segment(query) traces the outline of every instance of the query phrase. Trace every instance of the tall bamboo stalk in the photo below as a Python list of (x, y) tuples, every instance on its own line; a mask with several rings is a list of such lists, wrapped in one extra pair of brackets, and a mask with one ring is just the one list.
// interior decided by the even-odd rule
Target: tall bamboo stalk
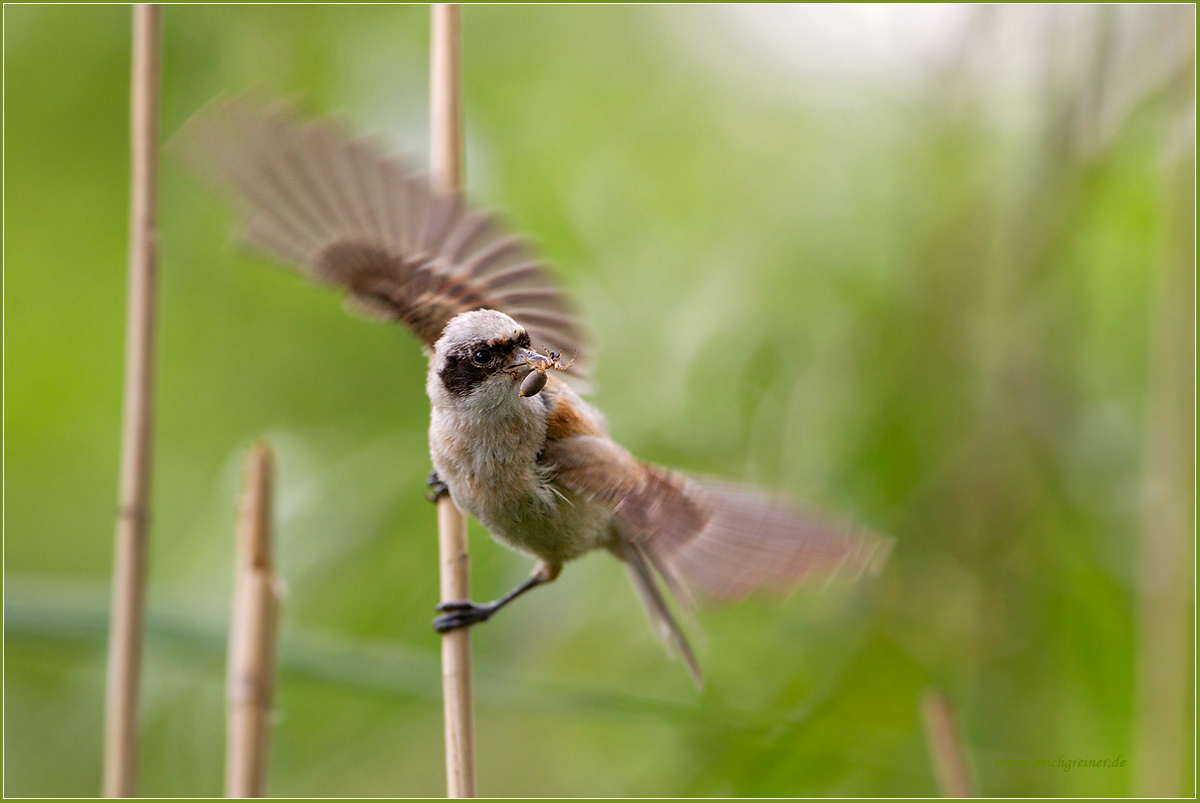
[(975, 797), (960, 733), (952, 705), (941, 693), (930, 690), (924, 694), (921, 704), (926, 739), (939, 789), (943, 797)]
[(148, 539), (148, 499), (152, 448), (155, 293), (157, 281), (156, 195), (161, 42), (161, 8), (154, 4), (139, 4), (134, 8), (131, 92), (131, 201), (128, 302), (122, 444), (118, 517), (116, 527), (107, 680), (103, 793), (109, 797), (133, 796), (136, 786), (137, 730)]
[(259, 443), (252, 449), (248, 462), (239, 518), (237, 559), (230, 631), (227, 694), (226, 797), (263, 797), (266, 789), (275, 670), (278, 607), (272, 552), (273, 454), (268, 444)]
[[(461, 59), (461, 11), (457, 4), (433, 4), (431, 11), (431, 176), (435, 192), (456, 193), (462, 190), (464, 175), (462, 136)], [(476, 793), (474, 753), (473, 702), (471, 684), (471, 644), (469, 628), (461, 628), (442, 635), (443, 690), (448, 797), (474, 797)], [(441, 600), (446, 601), (470, 600), (470, 582), (466, 519), (448, 496), (438, 502), (438, 514)]]

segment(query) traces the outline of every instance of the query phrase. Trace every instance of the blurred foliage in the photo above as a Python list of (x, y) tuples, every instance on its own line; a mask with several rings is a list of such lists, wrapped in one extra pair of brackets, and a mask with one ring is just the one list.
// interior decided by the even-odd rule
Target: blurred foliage
[[(469, 173), (472, 193), (534, 235), (580, 300), (601, 342), (596, 399), (617, 438), (645, 459), (775, 487), (898, 536), (898, 549), (880, 580), (702, 614), (707, 689), (698, 697), (680, 665), (665, 660), (616, 561), (590, 557), (476, 633), (479, 788), (489, 795), (935, 795), (918, 709), (921, 691), (935, 685), (956, 704), (980, 790), (989, 795), (1118, 795), (1130, 792), (1129, 770), (996, 768), (994, 759), (1129, 756), (1133, 716), (1137, 541), (1156, 291), (1175, 257), (1194, 248), (1194, 38), (1194, 11), (1088, 11), (1083, 28), (1002, 7), (976, 9), (955, 40), (960, 50), (909, 88), (865, 87), (834, 104), (805, 94), (805, 76), (768, 71), (720, 12), (692, 8), (476, 6), (464, 11)], [(278, 796), (440, 795), (444, 787), (436, 636), (428, 627), (437, 595), (435, 517), (422, 492), (428, 465), (422, 354), (402, 331), (352, 320), (326, 292), (229, 247), (230, 211), (168, 160), (162, 168), (162, 272), (153, 540), (140, 787), (147, 796), (217, 795), (222, 780), (224, 623), (231, 584), (233, 501), (247, 444), (263, 435), (279, 450), (278, 543), (288, 589), (270, 791)], [(5, 793), (85, 797), (99, 791), (106, 607), (120, 422), (127, 202), (128, 10), (120, 6), (5, 7)], [(419, 6), (178, 6), (167, 9), (163, 138), (214, 95), (256, 87), (300, 95), (313, 112), (338, 111), (421, 159), (426, 146), (427, 9)], [(497, 547), (472, 525), (475, 595), (494, 598), (526, 574), (529, 561)], [(1029, 70), (1011, 65), (1021, 42)], [(1016, 89), (996, 77), (1024, 75)]]

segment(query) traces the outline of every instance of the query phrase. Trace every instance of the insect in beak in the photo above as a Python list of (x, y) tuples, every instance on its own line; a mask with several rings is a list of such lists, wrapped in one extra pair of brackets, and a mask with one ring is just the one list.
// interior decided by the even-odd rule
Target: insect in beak
[(508, 365), (509, 370), (518, 375), (525, 373), (520, 389), (520, 394), (524, 397), (533, 397), (543, 389), (547, 381), (544, 369), (553, 364), (549, 358), (529, 349), (519, 347), (513, 350), (512, 360)]
[(512, 358), (508, 366), (509, 369), (532, 369), (542, 365), (547, 365), (552, 362), (549, 358), (535, 351), (526, 348), (518, 347), (513, 350), (512, 354)]

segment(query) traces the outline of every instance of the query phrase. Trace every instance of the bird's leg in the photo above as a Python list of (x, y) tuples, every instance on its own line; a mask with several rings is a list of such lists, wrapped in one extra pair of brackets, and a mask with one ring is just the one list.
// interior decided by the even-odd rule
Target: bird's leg
[(449, 488), (440, 478), (436, 470), (432, 470), (427, 478), (426, 485), (431, 489), (430, 493), (426, 495), (427, 500), (436, 504), (441, 498), (449, 496)]
[(528, 579), (500, 599), (490, 603), (479, 604), (469, 601), (450, 601), (439, 604), (436, 609), (443, 614), (433, 619), (433, 628), (440, 633), (445, 633), (458, 628), (470, 626), (488, 620), (500, 609), (530, 589), (551, 582), (557, 578), (562, 568), (562, 563), (542, 561), (536, 567)]

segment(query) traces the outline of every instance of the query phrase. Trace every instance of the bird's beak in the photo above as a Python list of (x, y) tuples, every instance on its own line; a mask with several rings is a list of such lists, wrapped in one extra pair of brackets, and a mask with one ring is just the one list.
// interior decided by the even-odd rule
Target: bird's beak
[(535, 351), (517, 346), (513, 351), (511, 360), (508, 366), (510, 370), (528, 369), (532, 369), (533, 365), (549, 362), (549, 358)]

